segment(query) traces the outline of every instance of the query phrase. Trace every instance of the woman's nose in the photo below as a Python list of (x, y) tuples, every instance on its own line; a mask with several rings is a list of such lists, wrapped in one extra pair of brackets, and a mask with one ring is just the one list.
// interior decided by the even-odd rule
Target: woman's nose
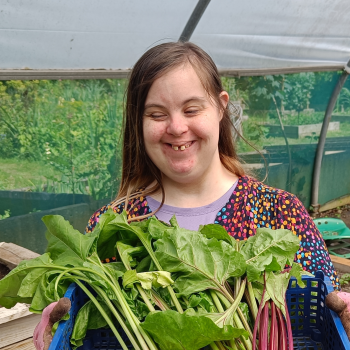
[(183, 115), (178, 114), (176, 115), (172, 115), (169, 119), (169, 123), (167, 127), (167, 133), (168, 133), (175, 136), (179, 136), (188, 131), (188, 127), (187, 120)]

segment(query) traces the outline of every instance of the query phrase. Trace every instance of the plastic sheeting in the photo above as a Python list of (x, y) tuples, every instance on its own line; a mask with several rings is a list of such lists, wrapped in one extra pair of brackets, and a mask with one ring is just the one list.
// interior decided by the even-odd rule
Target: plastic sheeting
[[(0, 69), (130, 69), (138, 58), (150, 47), (162, 42), (177, 41), (197, 2), (196, 0), (102, 0), (51, 0), (0, 0)], [(344, 66), (350, 58), (350, 0), (290, 0), (286, 1), (266, 0), (211, 0), (191, 39), (211, 54), (220, 70), (295, 69), (325, 67), (331, 68)]]

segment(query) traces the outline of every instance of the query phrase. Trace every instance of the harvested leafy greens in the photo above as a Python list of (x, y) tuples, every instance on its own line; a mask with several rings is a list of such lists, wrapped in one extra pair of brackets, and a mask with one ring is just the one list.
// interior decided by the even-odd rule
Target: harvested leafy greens
[[(61, 299), (71, 282), (77, 283), (89, 297), (89, 301), (82, 307), (77, 316), (71, 339), (72, 348), (82, 346), (87, 330), (109, 326), (124, 350), (128, 349), (118, 331), (122, 327), (135, 350), (195, 350), (209, 345), (213, 350), (292, 349), (292, 336), (285, 295), (290, 277), (295, 276), (302, 287), (301, 275), (303, 271), (299, 265), (292, 263), (299, 246), (299, 238), (287, 230), (257, 229), (256, 235), (243, 242), (236, 242), (221, 226), (213, 224), (200, 227), (200, 231), (190, 231), (179, 227), (174, 216), (168, 226), (154, 217), (140, 222), (128, 223), (126, 213), (117, 214), (111, 209), (100, 217), (99, 222), (93, 232), (83, 235), (60, 216), (46, 216), (42, 219), (47, 227), (48, 248), (46, 253), (35, 259), (22, 262), (0, 282), (0, 304), (9, 308), (19, 302), (30, 303), (32, 312), (40, 313), (49, 303)], [(115, 256), (116, 262), (102, 264), (101, 260)]]

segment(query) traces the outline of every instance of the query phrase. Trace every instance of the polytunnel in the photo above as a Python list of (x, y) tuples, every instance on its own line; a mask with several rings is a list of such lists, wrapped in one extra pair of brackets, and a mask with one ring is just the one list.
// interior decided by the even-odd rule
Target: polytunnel
[[(51, 213), (63, 215), (82, 231), (91, 213), (116, 195), (120, 168), (119, 138), (124, 90), (130, 70), (139, 57), (150, 47), (167, 41), (190, 40), (208, 52), (215, 61), (234, 106), (235, 126), (254, 147), (253, 149), (237, 137), (238, 151), (247, 168), (261, 180), (265, 178), (265, 165), (268, 170), (265, 182), (296, 194), (306, 207), (318, 211), (350, 202), (350, 107), (350, 88), (346, 79), (350, 71), (350, 24), (348, 18), (350, 3), (345, 0), (273, 1), (188, 0), (168, 1), (158, 0), (138, 1), (115, 0), (95, 1), (0, 0), (0, 173), (0, 241), (10, 240), (40, 253), (44, 251), (42, 216)], [(39, 233), (29, 241), (25, 239), (29, 231)]]

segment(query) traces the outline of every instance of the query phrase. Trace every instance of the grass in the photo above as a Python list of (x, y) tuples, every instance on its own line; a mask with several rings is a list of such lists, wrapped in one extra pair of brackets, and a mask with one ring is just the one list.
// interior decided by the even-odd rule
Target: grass
[(0, 159), (0, 190), (10, 190), (29, 189), (36, 186), (39, 182), (40, 183), (46, 182), (46, 179), (58, 175), (57, 171), (53, 170), (50, 166), (41, 162), (29, 161), (25, 160), (13, 159)]

